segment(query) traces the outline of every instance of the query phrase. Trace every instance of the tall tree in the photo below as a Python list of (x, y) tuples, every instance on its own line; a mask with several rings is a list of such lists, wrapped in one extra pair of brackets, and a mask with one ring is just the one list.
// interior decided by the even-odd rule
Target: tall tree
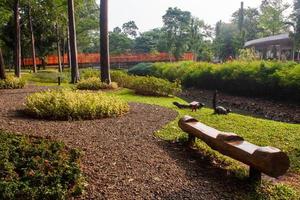
[(19, 9), (20, 5), (20, 0), (15, 0), (14, 3), (14, 18), (15, 36), (15, 50), (14, 55), (15, 63), (14, 61), (15, 67), (15, 74), (17, 77), (21, 77), (21, 39), (20, 22), (20, 13)]
[(284, 31), (286, 31), (286, 27), (285, 22), (286, 20), (284, 16), (284, 11), (289, 8), (289, 5), (287, 4), (282, 0), (264, 0), (261, 5), (260, 8), (261, 13), (259, 19), (259, 24), (260, 28), (262, 28), (263, 32), (263, 36), (275, 35), (280, 33)]
[(0, 49), (0, 79), (2, 80), (6, 78), (5, 69), (4, 61), (1, 46)]
[(137, 36), (138, 27), (137, 26), (135, 22), (134, 21), (130, 21), (126, 23), (125, 22), (122, 26), (123, 32), (124, 33), (128, 36), (130, 36), (134, 38), (138, 37)]
[(78, 82), (80, 77), (79, 76), (78, 61), (77, 56), (77, 52), (76, 33), (75, 23), (74, 6), (74, 0), (68, 0), (68, 14), (70, 41), (70, 46), (71, 64), (71, 83), (75, 84), (76, 83)]
[[(244, 40), (247, 41), (255, 39), (257, 39), (260, 32), (262, 31), (260, 27), (259, 29), (259, 12), (257, 8), (253, 8), (247, 7), (249, 8), (244, 9), (243, 26), (244, 36)], [(240, 18), (239, 14), (240, 12), (239, 10), (234, 13), (233, 12), (232, 18), (233, 16), (232, 23), (233, 23), (237, 25), (240, 24)]]
[(109, 45), (108, 26), (108, 0), (101, 0), (100, 9), (100, 45), (101, 65), (101, 81), (106, 83), (109, 84), (111, 83), (110, 70), (110, 64)]
[(121, 32), (116, 32), (114, 31), (109, 33), (109, 45), (110, 53), (114, 55), (118, 55), (123, 53), (130, 52), (132, 49), (134, 42), (134, 41), (125, 34)]
[(236, 57), (238, 53), (238, 51), (240, 47), (240, 40), (238, 26), (234, 24), (230, 23), (228, 24), (219, 22), (217, 28), (218, 26), (218, 33), (214, 41), (214, 45), (215, 53), (220, 59), (225, 60), (231, 56)]
[(188, 40), (190, 28), (191, 18), (191, 13), (187, 11), (183, 11), (178, 8), (169, 8), (166, 13), (163, 17), (164, 27), (167, 32), (168, 37), (167, 38), (168, 46), (170, 51), (174, 56), (177, 60), (179, 60), (183, 53), (187, 50), (188, 44)]
[(299, 51), (300, 47), (300, 0), (295, 0), (294, 3), (294, 9), (292, 17), (293, 22), (294, 26), (293, 24), (295, 30), (294, 30), (295, 46)]
[(28, 14), (29, 26), (31, 38), (31, 49), (32, 53), (33, 67), (33, 73), (36, 73), (37, 71), (36, 54), (35, 44), (35, 40), (33, 26), (31, 10), (31, 5), (28, 5)]

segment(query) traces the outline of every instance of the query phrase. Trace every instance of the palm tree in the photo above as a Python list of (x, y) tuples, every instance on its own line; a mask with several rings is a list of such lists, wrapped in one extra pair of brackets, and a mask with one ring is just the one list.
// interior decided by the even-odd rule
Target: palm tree
[(68, 15), (69, 27), (70, 43), (70, 47), (71, 73), (71, 83), (75, 84), (76, 83), (78, 82), (80, 77), (79, 76), (78, 64), (77, 53), (76, 33), (75, 23), (74, 8), (74, 0), (68, 0)]
[(101, 71), (101, 81), (106, 83), (109, 84), (111, 83), (110, 72), (110, 65), (109, 46), (108, 26), (108, 0), (101, 0), (100, 11), (100, 49), (101, 65), (100, 63)]
[(14, 11), (15, 29), (15, 49), (14, 56), (15, 62), (14, 60), (15, 68), (15, 74), (17, 77), (21, 77), (21, 45), (20, 28), (20, 15), (19, 8), (20, 0), (15, 0), (14, 3)]
[(2, 50), (0, 46), (0, 80), (2, 80), (6, 78), (5, 71), (4, 60), (3, 59)]

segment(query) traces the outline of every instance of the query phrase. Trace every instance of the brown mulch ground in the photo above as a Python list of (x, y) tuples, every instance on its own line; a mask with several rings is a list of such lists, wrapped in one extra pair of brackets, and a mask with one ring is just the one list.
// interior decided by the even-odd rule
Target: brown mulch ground
[[(228, 107), (233, 110), (233, 112), (249, 115), (254, 115), (252, 116), (259, 117), (279, 121), (291, 123), (300, 123), (300, 105), (293, 103), (274, 101), (269, 100), (260, 98), (253, 98), (237, 96), (230, 95), (225, 93), (219, 92), (218, 99), (218, 104), (224, 106)], [(191, 89), (186, 89), (181, 95), (182, 98), (188, 101), (193, 101), (198, 100), (196, 101), (204, 102), (208, 107), (212, 107), (212, 100), (214, 92), (209, 90)]]
[(84, 153), (82, 160), (82, 166), (88, 182), (87, 193), (81, 199), (203, 199), (207, 200), (222, 199), (238, 199), (237, 191), (246, 193), (250, 190), (248, 184), (229, 175), (224, 171), (212, 165), (198, 153), (188, 149), (178, 144), (172, 144), (158, 139), (153, 136), (153, 132), (159, 129), (177, 116), (176, 112), (162, 107), (132, 103), (130, 105), (131, 109), (130, 113), (120, 118), (70, 122), (64, 121), (47, 121), (27, 118), (18, 114), (17, 110), (22, 109), (25, 96), (45, 88), (31, 86), (21, 90), (0, 90), (0, 129), (22, 134), (47, 137), (65, 142), (68, 146), (82, 149)]

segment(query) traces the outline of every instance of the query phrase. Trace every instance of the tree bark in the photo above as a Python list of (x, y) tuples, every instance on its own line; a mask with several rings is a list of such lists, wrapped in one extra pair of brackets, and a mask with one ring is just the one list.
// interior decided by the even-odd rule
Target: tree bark
[(58, 65), (58, 71), (61, 72), (62, 72), (62, 68), (61, 53), (60, 40), (59, 31), (58, 22), (56, 25), (57, 42), (57, 49)]
[(0, 46), (0, 78), (1, 80), (6, 79), (5, 68), (4, 61), (2, 53), (2, 50)]
[(110, 64), (109, 45), (108, 26), (108, 0), (101, 0), (100, 11), (100, 56), (101, 60), (100, 64), (101, 70), (101, 81), (106, 83), (109, 84), (111, 83), (110, 72)]
[(74, 0), (68, 0), (68, 15), (70, 40), (70, 44), (71, 62), (71, 83), (75, 84), (76, 83), (79, 81), (79, 73), (78, 66), (77, 53), (76, 34), (75, 22), (74, 9)]
[(32, 19), (31, 8), (29, 5), (28, 9), (29, 21), (30, 30), (31, 38), (31, 47), (32, 53), (33, 67), (32, 69), (34, 74), (35, 73), (37, 72), (36, 55), (35, 44), (35, 40), (33, 26)]
[(21, 77), (21, 44), (20, 27), (20, 15), (19, 8), (20, 0), (15, 0), (14, 5), (14, 12), (15, 30), (15, 49), (14, 56), (15, 62), (14, 60), (15, 68), (15, 74), (17, 77)]
[(62, 57), (62, 71), (64, 71), (65, 67), (65, 59), (66, 45), (65, 38), (64, 36), (63, 42)]
[(71, 62), (70, 47), (70, 38), (69, 29), (67, 26), (67, 56), (68, 62), (68, 66), (71, 70)]

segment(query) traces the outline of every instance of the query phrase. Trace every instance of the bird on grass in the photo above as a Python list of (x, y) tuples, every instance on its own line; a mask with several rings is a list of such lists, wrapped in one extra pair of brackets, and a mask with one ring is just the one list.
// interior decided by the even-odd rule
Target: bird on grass
[(213, 105), (214, 113), (217, 114), (222, 115), (226, 115), (230, 113), (231, 111), (231, 109), (226, 108), (222, 106), (217, 106), (217, 96), (218, 92), (217, 89), (214, 93), (213, 100)]
[(194, 101), (188, 104), (181, 104), (177, 102), (173, 102), (173, 106), (174, 105), (180, 109), (186, 109), (191, 108), (193, 112), (194, 111), (198, 111), (196, 110), (200, 109), (206, 105), (204, 103), (196, 102), (198, 101)]

